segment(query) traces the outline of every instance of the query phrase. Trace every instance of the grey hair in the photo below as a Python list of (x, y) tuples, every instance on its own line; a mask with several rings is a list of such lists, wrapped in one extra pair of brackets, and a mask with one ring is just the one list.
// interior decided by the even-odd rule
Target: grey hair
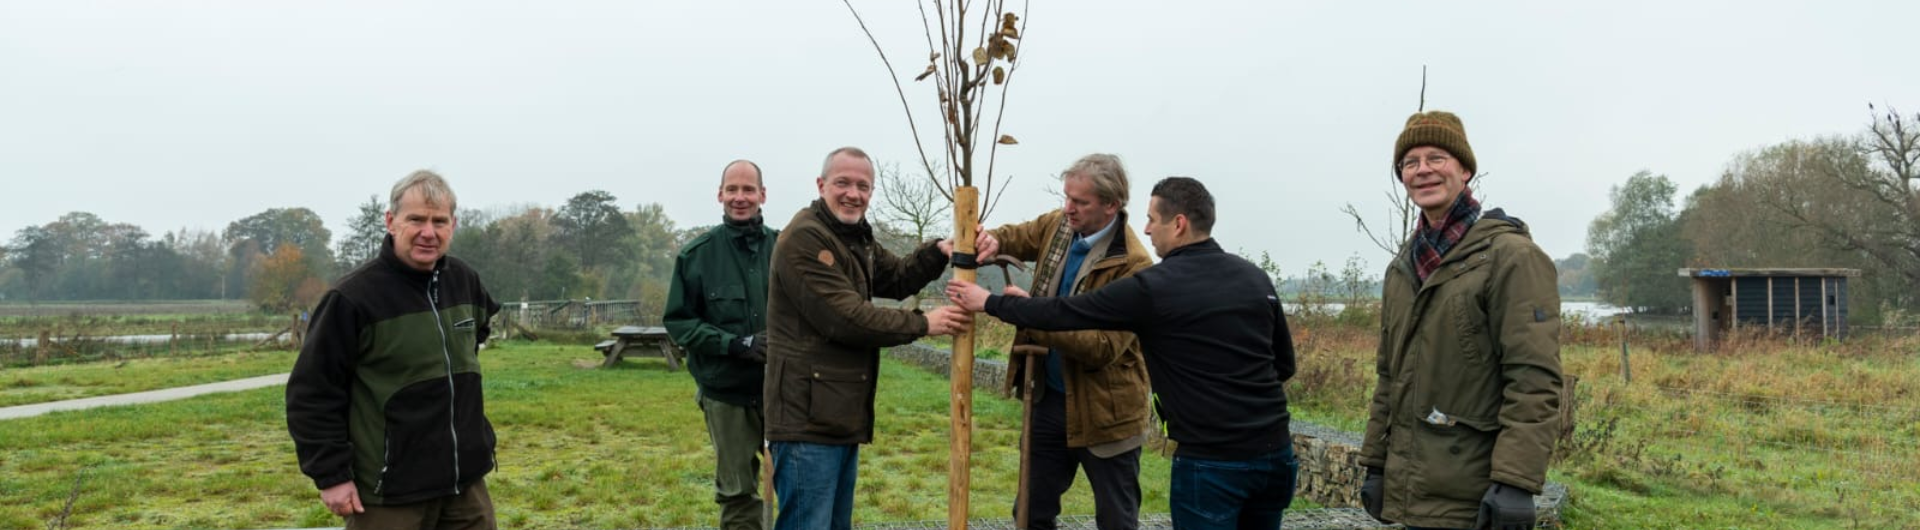
[[(824, 160), (820, 174), (820, 178), (826, 178), (830, 169), (833, 158), (843, 154), (867, 161), (870, 167), (870, 170), (874, 170), (872, 158), (864, 151), (857, 147), (848, 146), (838, 148), (829, 153)], [(877, 181), (877, 170), (875, 176)]]
[(419, 188), (422, 198), (427, 204), (436, 205), (444, 204), (450, 212), (457, 211), (457, 197), (444, 178), (432, 171), (423, 169), (415, 171), (398, 181), (391, 190), (389, 212), (399, 212), (401, 199), (409, 189)]
[(1086, 178), (1093, 187), (1096, 195), (1104, 203), (1117, 205), (1123, 209), (1127, 204), (1130, 193), (1129, 180), (1119, 158), (1113, 154), (1095, 153), (1081, 158), (1062, 173), (1062, 180), (1073, 178)]

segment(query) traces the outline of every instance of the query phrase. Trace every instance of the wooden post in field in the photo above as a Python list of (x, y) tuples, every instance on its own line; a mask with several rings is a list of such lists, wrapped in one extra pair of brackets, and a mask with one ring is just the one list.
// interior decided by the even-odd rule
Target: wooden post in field
[(43, 329), (38, 336), (37, 349), (34, 361), (34, 365), (45, 365), (49, 359), (51, 344), (51, 336), (49, 332)]
[[(950, 406), (951, 428), (949, 470), (949, 530), (966, 530), (968, 521), (972, 411), (971, 401), (975, 333), (970, 325), (966, 330), (955, 336), (953, 342), (950, 372), (951, 395)], [(978, 210), (978, 189), (971, 186), (962, 186), (955, 189), (953, 210), (955, 231), (954, 252), (970, 254), (976, 251), (974, 244), (977, 236)], [(974, 268), (955, 268), (954, 279), (972, 282), (978, 279)], [(976, 257), (976, 263), (986, 257)]]
[(178, 339), (178, 323), (176, 322), (171, 325), (171, 329), (168, 341), (168, 357), (172, 359), (175, 355), (175, 343)]
[(1622, 376), (1625, 383), (1631, 384), (1631, 373), (1628, 344), (1627, 339), (1627, 318), (1625, 313), (1620, 313), (1617, 318), (1619, 334)]

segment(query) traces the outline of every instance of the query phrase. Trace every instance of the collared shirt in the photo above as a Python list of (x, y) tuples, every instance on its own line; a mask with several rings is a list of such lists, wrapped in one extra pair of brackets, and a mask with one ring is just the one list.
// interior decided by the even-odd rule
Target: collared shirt
[[(1054, 295), (1063, 297), (1072, 295), (1076, 277), (1092, 247), (1112, 233), (1120, 218), (1116, 215), (1105, 227), (1091, 235), (1083, 236), (1077, 235), (1072, 242), (1062, 267), (1062, 274)], [(1050, 389), (1057, 392), (1065, 393), (1063, 373), (1062, 355), (1055, 349), (1050, 349), (1045, 361), (1047, 385)]]

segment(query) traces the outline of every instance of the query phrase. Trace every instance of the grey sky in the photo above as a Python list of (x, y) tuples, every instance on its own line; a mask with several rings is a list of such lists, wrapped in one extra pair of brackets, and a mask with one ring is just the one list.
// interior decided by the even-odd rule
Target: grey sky
[[(657, 201), (683, 226), (716, 222), (715, 185), (725, 161), (750, 157), (768, 171), (769, 219), (782, 221), (812, 198), (821, 155), (840, 145), (858, 145), (906, 169), (918, 166), (897, 98), (871, 48), (839, 0), (658, 2), (201, 2), (0, 0), (0, 237), (78, 209), (159, 232), (185, 227), (214, 230), (270, 207), (309, 206), (339, 232), (356, 205), (416, 167), (435, 168), (451, 178), (465, 208), (534, 203), (555, 207), (585, 189), (608, 189), (626, 208)], [(1484, 173), (1486, 201), (1530, 222), (1542, 247), (1557, 259), (1584, 248), (1586, 224), (1607, 206), (1607, 189), (1642, 168), (1671, 176), (1685, 193), (1715, 178), (1733, 154), (1779, 141), (1861, 130), (1869, 101), (1920, 111), (1920, 79), (1910, 21), (1920, 19), (1920, 2), (1338, 2), (1166, 2), (1054, 0), (1034, 5), (1003, 129), (1023, 144), (1000, 152), (999, 174), (1014, 176), (1012, 192), (988, 224), (1026, 219), (1056, 205), (1050, 176), (1086, 152), (1119, 153), (1133, 176), (1136, 213), (1156, 179), (1177, 173), (1202, 179), (1220, 200), (1217, 236), (1228, 249), (1269, 250), (1291, 275), (1322, 259), (1334, 268), (1356, 251), (1377, 271), (1387, 256), (1362, 239), (1338, 208), (1347, 201), (1383, 213), (1392, 140), (1416, 103), (1421, 64), (1431, 68), (1427, 107), (1461, 114)], [(926, 55), (917, 14), (906, 1), (856, 0), (901, 73), (913, 75)], [(908, 84), (911, 102), (930, 110), (930, 85)]]

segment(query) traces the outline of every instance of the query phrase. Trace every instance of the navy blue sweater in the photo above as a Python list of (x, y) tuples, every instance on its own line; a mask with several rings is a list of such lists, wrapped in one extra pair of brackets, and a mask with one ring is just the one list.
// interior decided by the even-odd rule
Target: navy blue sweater
[(1204, 459), (1241, 460), (1276, 451), (1289, 443), (1289, 417), (1283, 383), (1295, 374), (1295, 355), (1288, 326), (1269, 275), (1243, 258), (1224, 252), (1214, 240), (1208, 239), (1172, 250), (1161, 263), (1089, 293), (1070, 297), (1017, 298), (994, 295), (985, 304), (986, 312), (1016, 326), (1045, 330), (1105, 329), (1133, 331), (1142, 342), (1154, 392), (1170, 438), (1178, 442), (1177, 455)]

